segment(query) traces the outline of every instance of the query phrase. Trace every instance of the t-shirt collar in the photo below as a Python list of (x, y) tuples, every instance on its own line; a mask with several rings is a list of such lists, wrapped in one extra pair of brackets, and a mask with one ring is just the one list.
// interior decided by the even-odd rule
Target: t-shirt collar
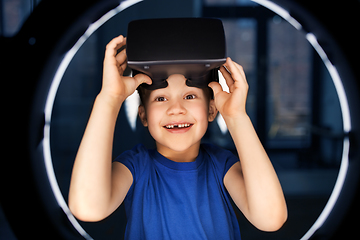
[(199, 153), (194, 162), (176, 162), (169, 159), (160, 154), (156, 149), (150, 150), (150, 156), (158, 162), (167, 167), (171, 169), (184, 171), (195, 170), (202, 164), (203, 160), (203, 151), (201, 147), (200, 148)]

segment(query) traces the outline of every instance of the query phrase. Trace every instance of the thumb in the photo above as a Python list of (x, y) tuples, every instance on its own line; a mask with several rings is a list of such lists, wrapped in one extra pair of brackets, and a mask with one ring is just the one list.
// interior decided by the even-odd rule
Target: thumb
[(152, 83), (152, 81), (150, 77), (144, 74), (138, 74), (134, 76), (134, 78), (136, 81), (138, 86), (143, 83), (145, 83), (149, 85), (153, 84)]
[(213, 90), (214, 93), (214, 97), (215, 96), (219, 93), (223, 91), (222, 87), (221, 86), (218, 82), (212, 82), (207, 85)]

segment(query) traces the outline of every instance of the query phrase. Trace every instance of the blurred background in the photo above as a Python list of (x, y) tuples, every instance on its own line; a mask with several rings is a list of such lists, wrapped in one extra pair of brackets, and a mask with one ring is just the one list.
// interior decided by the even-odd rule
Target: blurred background
[[(247, 111), (268, 154), (280, 179), (288, 205), (289, 217), (283, 228), (274, 233), (265, 233), (254, 228), (238, 210), (238, 218), (243, 239), (300, 239), (314, 223), (322, 211), (332, 191), (338, 175), (342, 154), (343, 136), (342, 116), (338, 97), (332, 80), (322, 61), (306, 39), (304, 32), (299, 31), (281, 17), (269, 10), (249, 0), (146, 0), (127, 9), (114, 16), (89, 37), (73, 58), (64, 75), (56, 96), (51, 124), (51, 154), (57, 180), (65, 200), (67, 201), (72, 165), (95, 98), (101, 87), (102, 65), (106, 44), (113, 38), (121, 34), (126, 36), (127, 24), (132, 20), (146, 18), (185, 17), (214, 17), (223, 20), (227, 43), (227, 55), (243, 66), (249, 83), (249, 92), (247, 102)], [(128, 101), (120, 111), (115, 134), (113, 157), (141, 142), (151, 149), (155, 144), (147, 131), (136, 117), (137, 107), (133, 101)], [(41, 1), (39, 0), (0, 0), (0, 36), (11, 37), (17, 33), (26, 19)], [(122, 239), (124, 232), (126, 219), (122, 205), (116, 212), (106, 219), (98, 223), (80, 223), (94, 239)], [(211, 124), (204, 138), (204, 142), (211, 142), (237, 153), (226, 127), (219, 120)], [(16, 239), (3, 214), (0, 213), (0, 239)]]

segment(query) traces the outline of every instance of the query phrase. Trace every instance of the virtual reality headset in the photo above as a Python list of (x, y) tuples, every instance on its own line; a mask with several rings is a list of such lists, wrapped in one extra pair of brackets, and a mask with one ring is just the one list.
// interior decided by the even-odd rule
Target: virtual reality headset
[(130, 22), (128, 26), (126, 51), (128, 60), (128, 66), (133, 70), (133, 76), (139, 73), (147, 74), (152, 80), (152, 85), (142, 84), (142, 87), (151, 90), (162, 88), (166, 88), (168, 84), (166, 80), (171, 74), (183, 74), (187, 80), (186, 84), (191, 87), (206, 88), (211, 81), (218, 81), (218, 69), (226, 62), (226, 47), (224, 29), (221, 21), (217, 19), (197, 18), (176, 18), (172, 19), (152, 19), (138, 20)]

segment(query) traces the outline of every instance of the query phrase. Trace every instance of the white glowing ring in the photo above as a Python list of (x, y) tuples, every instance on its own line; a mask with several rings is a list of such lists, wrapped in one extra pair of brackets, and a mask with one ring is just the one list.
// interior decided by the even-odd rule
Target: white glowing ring
[[(143, 0), (127, 0), (122, 2), (119, 6), (107, 13), (98, 20), (90, 25), (86, 31), (69, 51), (65, 55), (58, 68), (51, 84), (47, 97), (44, 111), (45, 115), (45, 120), (43, 146), (43, 152), (47, 175), (56, 200), (67, 216), (69, 220), (79, 233), (86, 239), (92, 239), (86, 231), (81, 226), (70, 211), (64, 199), (57, 182), (52, 162), (50, 143), (50, 124), (54, 101), (59, 85), (68, 66), (74, 56), (86, 40), (101, 26), (112, 17), (129, 7)], [(315, 35), (311, 33), (307, 33), (306, 38), (320, 56), (330, 74), (335, 86), (339, 98), (343, 121), (343, 129), (345, 133), (351, 132), (351, 122), (349, 106), (341, 79), (335, 66), (330, 62), (328, 57), (318, 42)], [(349, 162), (348, 158), (350, 145), (349, 140), (345, 138), (343, 144), (343, 150), (341, 164), (337, 180), (331, 195), (324, 209), (314, 224), (300, 240), (309, 239), (323, 224), (332, 210), (339, 196), (344, 183), (348, 168)], [(266, 0), (251, 0), (274, 12), (283, 18), (298, 30), (302, 30), (302, 26), (297, 20), (292, 17), (288, 11), (273, 2)]]

